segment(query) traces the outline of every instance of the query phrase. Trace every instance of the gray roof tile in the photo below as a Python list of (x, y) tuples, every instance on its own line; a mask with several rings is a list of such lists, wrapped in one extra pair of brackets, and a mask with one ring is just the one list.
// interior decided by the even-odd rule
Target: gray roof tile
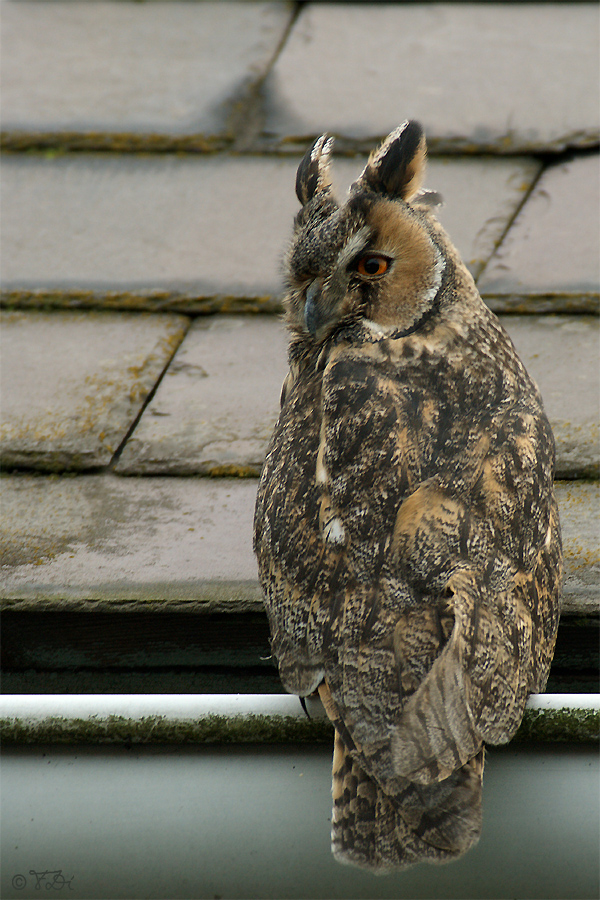
[(387, 135), (404, 117), (421, 120), (437, 152), (449, 149), (510, 152), (594, 145), (598, 140), (600, 120), (598, 81), (598, 7), (593, 4), (472, 3), (348, 4), (342, 9), (335, 3), (306, 4), (267, 82), (270, 104), (264, 132), (284, 147), (325, 131), (344, 136), (351, 144), (371, 142), (374, 137)]
[(1, 371), (2, 391), (2, 422), (0, 426), (0, 457), (3, 467), (20, 466), (55, 471), (87, 469), (107, 465), (132, 425), (144, 402), (185, 333), (188, 319), (173, 315), (146, 315), (62, 312), (15, 312), (3, 314)]
[[(79, 146), (151, 147), (164, 145), (164, 138), (196, 137), (186, 146), (206, 149), (232, 137), (232, 117), (236, 103), (246, 99), (249, 91), (266, 73), (292, 15), (291, 4), (230, 2), (225, 10), (221, 3), (154, 2), (149, 4), (104, 2), (2, 3), (2, 33), (3, 129), (8, 136), (42, 140), (52, 135), (67, 144), (79, 137)], [(105, 139), (112, 134), (121, 138), (112, 141)]]
[(547, 167), (484, 271), (479, 286), (486, 295), (521, 297), (528, 295), (593, 295), (597, 299), (600, 292), (600, 157), (596, 154), (586, 154), (561, 164)]

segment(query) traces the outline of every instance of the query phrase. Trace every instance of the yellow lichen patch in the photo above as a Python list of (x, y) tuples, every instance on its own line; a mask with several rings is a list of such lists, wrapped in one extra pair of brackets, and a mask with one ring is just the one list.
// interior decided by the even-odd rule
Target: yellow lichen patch
[(145, 292), (121, 291), (54, 290), (40, 289), (36, 290), (5, 290), (0, 293), (0, 307), (7, 309), (41, 309), (114, 310), (145, 312), (169, 312), (196, 315), (211, 315), (221, 313), (236, 315), (241, 314), (280, 314), (283, 308), (279, 298), (271, 294), (255, 295), (204, 294), (171, 290), (150, 290)]
[(28, 312), (4, 316), (3, 327), (7, 336), (5, 390), (7, 399), (4, 405), (0, 448), (4, 465), (58, 471), (107, 465), (137, 416), (144, 401), (156, 384), (187, 331), (190, 320), (174, 315), (132, 315), (103, 312), (64, 312), (60, 313)]
[(226, 477), (249, 478), (255, 478), (259, 476), (262, 466), (227, 464), (212, 465), (208, 464), (206, 468), (206, 474), (211, 477), (217, 478)]
[(543, 314), (588, 314), (596, 315), (600, 314), (600, 297), (598, 293), (531, 293), (525, 294), (514, 292), (508, 292), (504, 294), (482, 292), (482, 296), (486, 304), (497, 314), (513, 314), (520, 315)]
[(50, 150), (56, 153), (64, 153), (74, 150), (124, 152), (181, 152), (214, 153), (228, 148), (232, 142), (231, 136), (226, 135), (214, 136), (198, 134), (178, 135), (166, 135), (155, 133), (74, 131), (43, 132), (11, 130), (0, 135), (0, 147), (4, 152), (46, 151)]

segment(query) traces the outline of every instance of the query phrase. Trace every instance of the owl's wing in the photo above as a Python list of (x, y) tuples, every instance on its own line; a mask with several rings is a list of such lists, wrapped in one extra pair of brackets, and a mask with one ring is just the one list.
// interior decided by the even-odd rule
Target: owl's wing
[(485, 421), (496, 437), (492, 438), (465, 417), (465, 429), (470, 432), (458, 470), (450, 472), (446, 484), (441, 454), (438, 474), (427, 477), (426, 461), (439, 442), (439, 411), (425, 385), (399, 386), (369, 348), (350, 357), (341, 355), (324, 379), (323, 414), (316, 472), (320, 490), (320, 526), (323, 541), (344, 555), (351, 578), (328, 598), (325, 634), (325, 679), (365, 770), (381, 784), (400, 775), (425, 784), (445, 778), (477, 753), (483, 741), (502, 743), (510, 738), (520, 723), (526, 699), (547, 662), (543, 654), (555, 627), (559, 575), (560, 539), (551, 490), (552, 441), (545, 424), (528, 410), (503, 410), (501, 422)]
[(530, 612), (519, 603), (512, 604), (512, 623), (503, 622), (498, 608), (497, 599), (481, 588), (472, 573), (464, 571), (450, 579), (455, 623), (451, 638), (417, 690), (407, 701), (392, 739), (392, 750), (395, 771), (413, 781), (425, 783), (445, 778), (477, 752), (482, 742), (503, 743), (510, 739), (518, 727), (530, 689), (529, 684), (533, 626)]
[(494, 744), (506, 743), (512, 737), (520, 724), (528, 694), (544, 688), (552, 652), (558, 615), (558, 598), (561, 570), (560, 534), (556, 504), (551, 497), (546, 539), (539, 548), (529, 569), (517, 568), (502, 588), (493, 585), (484, 572), (469, 564), (458, 565), (447, 583), (448, 603), (452, 606), (455, 622), (451, 637), (416, 692), (407, 700), (392, 742), (395, 771), (423, 784), (444, 776), (471, 757), (482, 741)]

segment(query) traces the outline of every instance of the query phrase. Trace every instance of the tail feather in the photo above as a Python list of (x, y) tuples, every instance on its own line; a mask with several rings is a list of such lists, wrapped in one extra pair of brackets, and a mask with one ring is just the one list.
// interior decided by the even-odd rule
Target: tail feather
[(333, 789), (332, 850), (338, 861), (372, 869), (382, 873), (423, 862), (440, 863), (456, 859), (477, 842), (481, 827), (481, 795), (483, 768), (483, 750), (448, 778), (430, 785), (419, 785), (402, 778), (395, 779), (395, 793), (385, 793), (377, 783), (364, 772), (336, 730), (333, 763)]

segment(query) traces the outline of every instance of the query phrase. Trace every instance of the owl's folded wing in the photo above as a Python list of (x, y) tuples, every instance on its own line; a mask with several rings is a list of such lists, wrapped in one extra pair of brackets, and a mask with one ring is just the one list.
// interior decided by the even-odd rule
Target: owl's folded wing
[[(369, 360), (358, 361), (355, 356), (347, 366), (346, 398), (371, 378), (368, 397), (354, 410), (354, 427), (340, 428), (341, 411), (328, 427), (327, 406), (320, 448), (322, 520), (325, 540), (333, 540), (327, 529), (334, 523), (343, 539), (338, 543), (357, 576), (357, 585), (348, 584), (336, 611), (326, 678), (351, 737), (360, 745), (374, 777), (390, 778), (386, 737), (390, 744), (394, 774), (426, 784), (446, 778), (478, 752), (483, 742), (506, 743), (519, 726), (528, 694), (545, 683), (556, 625), (560, 579), (560, 533), (551, 488), (552, 445), (543, 419), (524, 404), (504, 410), (488, 429), (473, 430), (458, 474), (443, 471), (418, 482), (426, 473), (411, 461), (423, 450), (425, 433), (410, 421), (410, 392), (404, 393)], [(415, 684), (404, 691), (402, 655), (398, 649), (407, 634), (420, 639), (406, 659), (422, 654), (422, 665)], [(450, 635), (435, 644), (436, 620), (445, 608), (455, 620)], [(401, 490), (416, 482), (418, 486), (403, 499), (390, 519), (390, 507)], [(352, 442), (362, 439), (360, 459), (352, 456)], [(368, 467), (380, 464), (383, 456), (390, 462), (375, 475)]]

